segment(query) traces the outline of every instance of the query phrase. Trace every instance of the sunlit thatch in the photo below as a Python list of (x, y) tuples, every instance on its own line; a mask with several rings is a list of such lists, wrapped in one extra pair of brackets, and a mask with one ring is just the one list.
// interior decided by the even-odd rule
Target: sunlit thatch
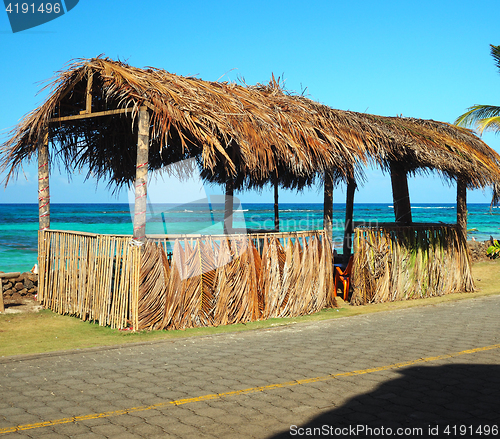
[[(47, 87), (52, 90), (44, 104), (26, 116), (11, 134), (0, 150), (0, 170), (6, 171), (6, 183), (15, 175), (24, 161), (33, 157), (47, 130), (52, 143), (51, 160), (59, 159), (68, 173), (80, 168), (116, 187), (130, 183), (135, 179), (137, 114), (141, 106), (147, 106), (151, 112), (149, 170), (157, 170), (187, 158), (196, 157), (206, 179), (222, 184), (230, 176), (235, 178), (235, 188), (261, 186), (278, 175), (281, 186), (300, 188), (311, 184), (326, 171), (331, 172), (336, 180), (362, 175), (361, 165), (371, 162), (387, 169), (391, 161), (404, 162), (409, 173), (436, 170), (449, 179), (464, 178), (470, 188), (490, 186), (500, 188), (500, 156), (470, 131), (446, 123), (401, 117), (385, 117), (333, 109), (304, 97), (286, 92), (273, 76), (269, 84), (252, 86), (204, 81), (196, 78), (180, 76), (155, 68), (140, 69), (104, 57), (76, 61), (66, 66)], [(57, 118), (85, 113), (88, 78), (92, 78), (92, 113), (129, 108), (129, 113), (54, 122)]]

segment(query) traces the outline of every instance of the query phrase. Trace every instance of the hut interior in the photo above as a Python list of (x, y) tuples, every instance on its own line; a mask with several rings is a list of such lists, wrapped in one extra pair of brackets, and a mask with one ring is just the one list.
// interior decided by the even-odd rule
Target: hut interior
[[(213, 82), (172, 74), (157, 68), (140, 69), (102, 57), (72, 61), (46, 86), (51, 90), (45, 102), (23, 119), (0, 149), (0, 169), (7, 171), (6, 183), (15, 176), (24, 161), (39, 157), (39, 263), (42, 280), (39, 295), (44, 306), (120, 328), (130, 321), (135, 329), (158, 329), (220, 324), (277, 316), (302, 315), (336, 303), (333, 285), (333, 250), (331, 245), (333, 186), (347, 183), (344, 253), (346, 263), (354, 247), (352, 303), (403, 299), (473, 289), (466, 246), (466, 189), (493, 187), (493, 203), (500, 199), (500, 156), (469, 130), (441, 122), (399, 117), (387, 117), (337, 110), (284, 90), (274, 75), (269, 83), (252, 86)], [(145, 231), (148, 172), (168, 166), (181, 176), (194, 170), (182, 164), (193, 157), (204, 179), (226, 186), (225, 236), (213, 237), (201, 236), (148, 238)], [(133, 237), (96, 235), (50, 230), (50, 167), (57, 161), (68, 171), (85, 170), (115, 188), (130, 184), (135, 186), (135, 208)], [(436, 171), (449, 180), (457, 182), (457, 225), (413, 225), (406, 175)], [(395, 223), (374, 228), (358, 227), (352, 222), (355, 188), (364, 180), (363, 166), (379, 166), (391, 175), (394, 191)], [(279, 233), (278, 187), (300, 189), (321, 180), (324, 185), (324, 231)], [(270, 183), (275, 188), (275, 233), (237, 235), (230, 222), (233, 190), (258, 188)], [(170, 262), (165, 253), (170, 238), (174, 255)], [(445, 270), (449, 275), (444, 287), (436, 288)], [(402, 281), (402, 270), (411, 275)], [(403, 268), (403, 261), (413, 261)]]

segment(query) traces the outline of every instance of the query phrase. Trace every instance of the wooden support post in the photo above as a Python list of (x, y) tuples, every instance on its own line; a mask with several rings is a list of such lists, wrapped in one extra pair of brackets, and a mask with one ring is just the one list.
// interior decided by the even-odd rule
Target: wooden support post
[(86, 108), (85, 113), (90, 115), (92, 108), (91, 109), (92, 104), (92, 93), (93, 79), (93, 75), (90, 71), (87, 79), (86, 98)]
[(39, 213), (39, 230), (46, 230), (50, 228), (50, 202), (49, 179), (49, 163), (48, 140), (48, 133), (46, 133), (42, 142), (38, 146), (38, 191)]
[(404, 164), (396, 162), (391, 162), (390, 167), (391, 178), (393, 197), (393, 204), (395, 215), (395, 222), (401, 224), (411, 224), (412, 220), (410, 199), (408, 186), (407, 173), (404, 167)]
[(149, 114), (146, 107), (141, 107), (139, 112), (138, 129), (137, 156), (135, 188), (135, 202), (134, 225), (134, 231), (133, 235), (135, 240), (145, 241), (146, 233), (147, 190), (148, 157), (149, 147)]
[(224, 234), (228, 234), (232, 233), (233, 225), (233, 208), (234, 182), (233, 177), (229, 176), (226, 181), (225, 196), (225, 202), (224, 225)]
[(343, 250), (344, 262), (348, 262), (352, 252), (352, 236), (354, 232), (353, 217), (353, 208), (355, 191), (357, 187), (356, 183), (353, 177), (348, 180), (346, 199), (345, 227), (344, 234)]
[(330, 172), (325, 172), (324, 183), (324, 214), (323, 227), (328, 237), (332, 240), (332, 227), (333, 205), (333, 178)]
[(463, 235), (464, 239), (468, 238), (467, 237), (467, 187), (465, 179), (458, 177), (457, 182), (457, 223)]
[(3, 313), (5, 310), (3, 296), (3, 280), (4, 279), (0, 278), (0, 313)]
[(279, 232), (280, 228), (279, 221), (279, 204), (278, 200), (279, 196), (278, 189), (278, 179), (277, 174), (274, 179), (274, 227), (276, 232)]

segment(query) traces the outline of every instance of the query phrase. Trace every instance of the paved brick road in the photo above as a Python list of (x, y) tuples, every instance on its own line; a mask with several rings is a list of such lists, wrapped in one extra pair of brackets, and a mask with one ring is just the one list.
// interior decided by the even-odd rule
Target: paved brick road
[[(265, 330), (106, 349), (100, 349), (0, 360), (0, 439), (28, 437), (45, 438), (251, 438), (300, 437), (316, 428), (316, 433), (358, 433), (355, 437), (385, 437), (389, 431), (396, 437), (399, 428), (416, 428), (412, 437), (427, 437), (430, 428), (438, 427), (439, 437), (471, 437), (475, 434), (460, 435), (460, 424), (473, 431), (500, 423), (500, 295), (438, 305)], [(450, 425), (449, 435), (444, 434), (446, 425)], [(11, 431), (18, 425), (22, 430)]]

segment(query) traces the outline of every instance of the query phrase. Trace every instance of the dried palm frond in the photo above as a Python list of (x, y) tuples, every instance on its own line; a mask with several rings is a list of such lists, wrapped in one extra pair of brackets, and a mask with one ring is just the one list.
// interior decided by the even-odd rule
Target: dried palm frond
[(470, 269), (470, 262), (465, 239), (455, 225), (432, 225), (414, 225), (406, 227), (382, 226), (378, 228), (355, 228), (355, 255), (352, 278), (354, 293), (350, 303), (357, 304), (375, 303), (429, 297), (465, 291), (473, 291), (474, 287)]
[(183, 269), (185, 262), (184, 250), (180, 244), (179, 240), (175, 240), (172, 261), (172, 266), (170, 272), (170, 276), (168, 279), (165, 306), (162, 323), (160, 324), (161, 329), (165, 329), (169, 328), (176, 329), (182, 326), (182, 317), (183, 311), (182, 306), (183, 292), (181, 287), (183, 276)]
[(167, 284), (169, 269), (168, 261), (162, 247), (152, 242), (147, 242), (141, 255), (141, 262), (138, 310), (139, 329), (154, 329), (159, 325), (163, 318), (163, 313), (165, 308)]
[[(222, 184), (233, 177), (235, 188), (261, 187), (278, 176), (280, 186), (299, 189), (312, 184), (327, 171), (335, 180), (363, 179), (362, 165), (371, 162), (387, 169), (392, 161), (404, 162), (409, 172), (436, 170), (448, 179), (464, 178), (469, 188), (494, 187), (494, 199), (500, 198), (496, 188), (500, 187), (500, 156), (469, 130), (442, 122), (400, 117), (385, 117), (334, 109), (286, 91), (273, 75), (269, 84), (252, 86), (204, 81), (196, 78), (180, 76), (155, 68), (138, 69), (127, 64), (100, 57), (73, 61), (46, 86), (52, 91), (44, 103), (25, 117), (12, 131), (9, 138), (0, 148), (0, 171), (6, 171), (6, 183), (16, 175), (22, 163), (32, 158), (47, 132), (52, 143), (50, 162), (59, 160), (68, 173), (81, 169), (115, 187), (131, 183), (135, 177), (138, 110), (145, 105), (150, 111), (149, 170), (160, 170), (173, 163), (168, 172), (189, 173), (193, 169), (176, 164), (195, 156), (205, 179)], [(62, 121), (58, 119), (87, 112), (85, 93), (91, 77), (92, 113), (128, 108), (129, 113)]]

